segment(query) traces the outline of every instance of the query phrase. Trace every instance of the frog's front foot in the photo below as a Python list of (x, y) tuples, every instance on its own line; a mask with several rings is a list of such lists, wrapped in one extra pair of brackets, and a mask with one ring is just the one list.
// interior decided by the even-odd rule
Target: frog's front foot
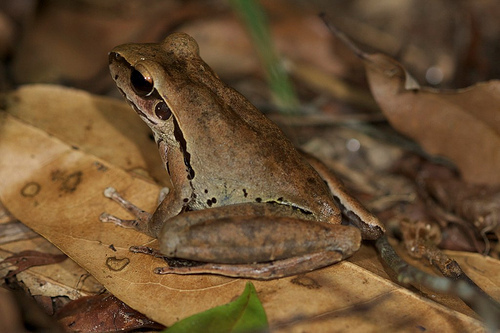
[(107, 187), (104, 191), (104, 196), (111, 199), (116, 202), (136, 217), (136, 219), (130, 220), (121, 219), (117, 217), (104, 212), (99, 216), (100, 222), (111, 222), (126, 228), (133, 228), (137, 230), (142, 232), (146, 232), (148, 223), (151, 218), (151, 214), (139, 208), (130, 202), (125, 199), (112, 187)]

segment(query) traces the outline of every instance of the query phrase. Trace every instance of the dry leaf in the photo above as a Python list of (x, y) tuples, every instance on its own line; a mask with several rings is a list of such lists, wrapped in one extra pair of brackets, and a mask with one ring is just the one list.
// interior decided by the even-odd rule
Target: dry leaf
[[(32, 296), (44, 296), (53, 297), (64, 296), (70, 299), (76, 299), (83, 296), (93, 295), (103, 290), (103, 287), (90, 274), (79, 266), (73, 260), (64, 260), (63, 262), (42, 266), (32, 267), (16, 275), (17, 280), (21, 282), (29, 291)], [(39, 236), (37, 238), (12, 242), (2, 245), (0, 251), (0, 260), (8, 257), (15, 253), (30, 249), (61, 256), (61, 252), (46, 240)], [(6, 276), (11, 269), (10, 265), (0, 265), (0, 277)]]
[(440, 247), (447, 249), (483, 252), (498, 258), (498, 249), (494, 252), (494, 243), (491, 244), (491, 253), (488, 249), (490, 245), (487, 237), (487, 233), (495, 233), (498, 241), (500, 234), (500, 187), (467, 183), (463, 181), (455, 171), (444, 165), (433, 163), (415, 155), (407, 154), (396, 165), (397, 170), (415, 183), (415, 187), (420, 199), (413, 202), (412, 206), (419, 202), (425, 205), (420, 216), (412, 216), (410, 220), (434, 220), (439, 223), (443, 237)]
[(66, 259), (68, 257), (63, 254), (56, 255), (48, 253), (44, 253), (37, 251), (27, 250), (9, 257), (3, 260), (0, 264), (9, 264), (17, 268), (8, 273), (6, 277), (11, 277), (31, 267), (35, 266), (39, 266), (51, 264), (60, 262)]
[[(93, 96), (84, 91), (52, 85), (33, 84), (24, 86), (5, 96), (4, 102), (11, 114), (36, 127), (41, 128), (48, 133), (55, 136), (74, 147), (104, 159), (126, 170), (145, 176), (151, 175), (156, 181), (166, 185), (170, 183), (163, 166), (149, 128), (146, 124), (137, 120), (137, 115), (130, 111), (130, 107), (123, 102), (108, 98)], [(115, 145), (105, 144), (111, 140)], [(126, 134), (134, 133), (132, 138)]]
[[(0, 163), (0, 199), (15, 216), (49, 240), (98, 279), (110, 292), (130, 306), (156, 321), (168, 326), (182, 318), (228, 302), (241, 293), (246, 281), (211, 275), (191, 276), (161, 276), (153, 274), (152, 269), (163, 264), (161, 260), (127, 251), (131, 245), (157, 245), (149, 237), (135, 231), (99, 222), (98, 217), (103, 211), (125, 217), (125, 212), (101, 194), (105, 187), (113, 185), (135, 204), (149, 211), (153, 211), (159, 187), (135, 177), (115, 166), (85, 151), (76, 149), (43, 130), (4, 113), (0, 113)], [(266, 311), (272, 331), (331, 331), (332, 326), (339, 330), (355, 327), (360, 330), (396, 330), (422, 328), (429, 330), (480, 330), (485, 329), (479, 321), (426, 299), (351, 262), (345, 261), (330, 267), (299, 276), (270, 281), (254, 281), (255, 287)], [(70, 131), (78, 132), (78, 128), (90, 121), (106, 121), (89, 103), (89, 113), (80, 115), (79, 121), (67, 123)], [(67, 116), (66, 109), (59, 108), (61, 113), (52, 117), (63, 122)], [(118, 151), (124, 148), (114, 146), (113, 137), (102, 140)], [(34, 115), (53, 106), (45, 105), (41, 111), (34, 103)], [(108, 110), (111, 120), (116, 119), (112, 110)], [(68, 100), (63, 106), (69, 107), (72, 101)], [(49, 95), (40, 98), (51, 100)], [(377, 261), (373, 255), (371, 261)]]
[(397, 130), (415, 140), (429, 153), (447, 157), (456, 164), (465, 180), (472, 183), (496, 185), (500, 184), (500, 122), (500, 81), (491, 81), (475, 85), (466, 89), (444, 92), (420, 87), (398, 62), (387, 56), (380, 54), (362, 54), (371, 90), (377, 102), (390, 122)]
[(67, 304), (57, 312), (56, 317), (60, 324), (69, 331), (78, 332), (115, 332), (137, 330), (159, 330), (165, 327), (153, 322), (143, 315), (130, 308), (125, 304), (112, 295), (106, 293), (94, 296), (80, 298)]
[(500, 300), (500, 279), (498, 278), (500, 275), (500, 267), (498, 264), (498, 260), (475, 253), (467, 252), (445, 251), (443, 252), (458, 262), (467, 275), (474, 281), (483, 288), (488, 291), (489, 295), (496, 300)]

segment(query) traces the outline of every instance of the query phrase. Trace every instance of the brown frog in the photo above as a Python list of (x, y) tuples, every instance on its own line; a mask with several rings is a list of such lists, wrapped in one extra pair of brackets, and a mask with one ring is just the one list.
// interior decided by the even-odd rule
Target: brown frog
[[(354, 198), (347, 193), (340, 182), (319, 160), (298, 151), (277, 126), (256, 109), (245, 97), (223, 83), (213, 71), (200, 57), (197, 42), (186, 33), (174, 33), (158, 44), (127, 44), (116, 47), (109, 55), (111, 75), (127, 101), (152, 130), (161, 156), (173, 186), (153, 214), (142, 211), (124, 199), (112, 188), (106, 189), (105, 194), (136, 215), (136, 220), (123, 220), (104, 213), (100, 219), (105, 222), (110, 221), (125, 227), (131, 227), (159, 239), (160, 251), (154, 253), (159, 256), (180, 258), (200, 262), (193, 266), (156, 268), (155, 272), (162, 274), (172, 273), (183, 274), (208, 273), (230, 276), (269, 279), (298, 274), (326, 266), (342, 260), (358, 250), (362, 239), (377, 239), (385, 232), (381, 223)], [(355, 226), (342, 225), (341, 210)], [(133, 246), (132, 251), (150, 253), (151, 249)]]

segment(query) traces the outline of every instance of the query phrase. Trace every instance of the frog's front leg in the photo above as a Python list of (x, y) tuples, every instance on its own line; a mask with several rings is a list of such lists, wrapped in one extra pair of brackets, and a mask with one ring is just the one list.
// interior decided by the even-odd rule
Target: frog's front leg
[(360, 229), (363, 239), (373, 240), (377, 239), (385, 233), (385, 228), (378, 218), (369, 211), (354, 197), (349, 194), (342, 182), (324, 163), (315, 157), (305, 152), (301, 151), (303, 156), (316, 171), (317, 171), (327, 184), (331, 192), (343, 215), (354, 225)]
[(105, 197), (109, 198), (116, 202), (136, 217), (136, 219), (130, 220), (121, 219), (117, 217), (104, 212), (98, 218), (103, 222), (111, 222), (126, 228), (133, 228), (142, 232), (145, 232), (148, 223), (151, 217), (151, 214), (139, 208), (130, 202), (126, 200), (112, 187), (109, 187), (104, 190)]
[(107, 213), (102, 213), (98, 218), (103, 222), (111, 222), (122, 227), (128, 228), (132, 228), (156, 238), (160, 229), (167, 217), (176, 215), (182, 210), (182, 204), (175, 204), (183, 201), (177, 200), (173, 191), (169, 191), (161, 190), (159, 198), (160, 202), (153, 215), (141, 209), (122, 197), (114, 188), (109, 187), (104, 190), (104, 195), (117, 203), (137, 218), (133, 219), (122, 219)]

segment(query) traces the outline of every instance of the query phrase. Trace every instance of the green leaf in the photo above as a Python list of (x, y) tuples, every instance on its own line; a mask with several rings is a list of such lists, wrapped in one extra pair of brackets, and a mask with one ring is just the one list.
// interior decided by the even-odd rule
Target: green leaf
[(204, 332), (209, 333), (213, 332), (222, 333), (229, 332), (233, 333), (254, 332), (268, 332), (268, 323), (266, 314), (258, 297), (255, 288), (251, 282), (248, 282), (242, 295), (236, 300), (227, 304), (213, 308), (184, 319), (176, 323), (163, 332), (171, 333), (188, 332)]

